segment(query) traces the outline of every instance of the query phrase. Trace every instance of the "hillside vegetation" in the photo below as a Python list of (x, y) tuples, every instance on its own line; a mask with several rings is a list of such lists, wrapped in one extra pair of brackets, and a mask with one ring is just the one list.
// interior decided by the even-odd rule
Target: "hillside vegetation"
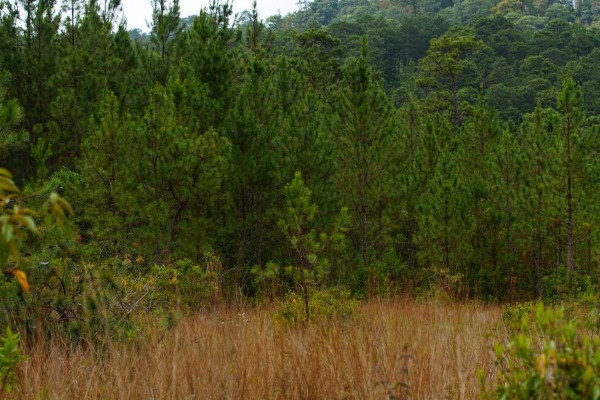
[[(149, 32), (127, 29), (119, 0), (72, 0), (66, 1), (0, 0), (0, 268), (0, 328), (6, 328), (0, 352), (1, 395), (60, 398), (391, 398), (600, 398), (596, 360), (600, 211), (600, 0), (319, 0), (299, 2), (296, 13), (260, 17), (254, 9), (235, 16), (230, 3), (215, 1), (196, 16), (181, 17), (178, 0), (154, 0)], [(512, 304), (502, 313), (498, 304)]]

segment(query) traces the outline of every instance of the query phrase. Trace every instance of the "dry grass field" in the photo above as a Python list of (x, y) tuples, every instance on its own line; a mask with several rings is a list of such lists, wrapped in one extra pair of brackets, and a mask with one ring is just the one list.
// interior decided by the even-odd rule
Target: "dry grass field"
[(69, 347), (58, 342), (40, 343), (27, 351), (29, 359), (21, 365), (19, 372), (20, 387), (10, 396), (31, 399), (49, 398), (54, 399), (474, 399), (480, 391), (475, 375), (479, 368), (493, 371), (494, 358), (490, 351), (502, 312), (498, 307), (473, 304), (438, 304), (391, 300), (365, 302), (358, 317), (340, 324), (324, 323), (298, 327), (289, 327), (274, 322), (269, 309), (223, 310), (189, 316), (161, 338), (158, 331), (135, 343), (111, 345), (109, 350), (100, 352)]

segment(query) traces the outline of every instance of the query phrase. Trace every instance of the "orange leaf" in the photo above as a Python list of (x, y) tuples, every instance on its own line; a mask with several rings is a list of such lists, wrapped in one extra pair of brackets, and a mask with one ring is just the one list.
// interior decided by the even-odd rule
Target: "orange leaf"
[(16, 269), (12, 271), (13, 274), (24, 291), (29, 292), (30, 288), (27, 278), (26, 274), (21, 270)]

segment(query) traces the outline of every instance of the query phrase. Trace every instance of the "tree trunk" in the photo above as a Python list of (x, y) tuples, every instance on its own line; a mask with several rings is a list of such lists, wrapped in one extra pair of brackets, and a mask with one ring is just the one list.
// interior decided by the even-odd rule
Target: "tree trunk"
[(567, 226), (568, 231), (567, 246), (567, 268), (571, 273), (575, 270), (574, 247), (573, 219), (572, 188), (572, 178), (569, 171), (567, 190), (567, 213), (568, 217)]

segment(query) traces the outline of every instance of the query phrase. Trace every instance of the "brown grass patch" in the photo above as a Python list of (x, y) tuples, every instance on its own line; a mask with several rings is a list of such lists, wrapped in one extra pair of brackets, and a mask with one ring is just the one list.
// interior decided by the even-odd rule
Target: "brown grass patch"
[(493, 370), (493, 357), (490, 353), (493, 333), (501, 314), (500, 308), (473, 304), (419, 304), (397, 300), (368, 302), (362, 306), (362, 315), (356, 319), (338, 324), (312, 324), (308, 326), (292, 328), (275, 324), (270, 311), (263, 309), (247, 310), (242, 314), (230, 309), (197, 314), (186, 318), (160, 340), (158, 331), (142, 344), (113, 344), (110, 350), (99, 354), (93, 351), (70, 347), (62, 343), (40, 343), (28, 352), (29, 359), (19, 370), (21, 386), (13, 395), (20, 398), (83, 399), (412, 399), (476, 399), (479, 388), (475, 376), (477, 369)]

